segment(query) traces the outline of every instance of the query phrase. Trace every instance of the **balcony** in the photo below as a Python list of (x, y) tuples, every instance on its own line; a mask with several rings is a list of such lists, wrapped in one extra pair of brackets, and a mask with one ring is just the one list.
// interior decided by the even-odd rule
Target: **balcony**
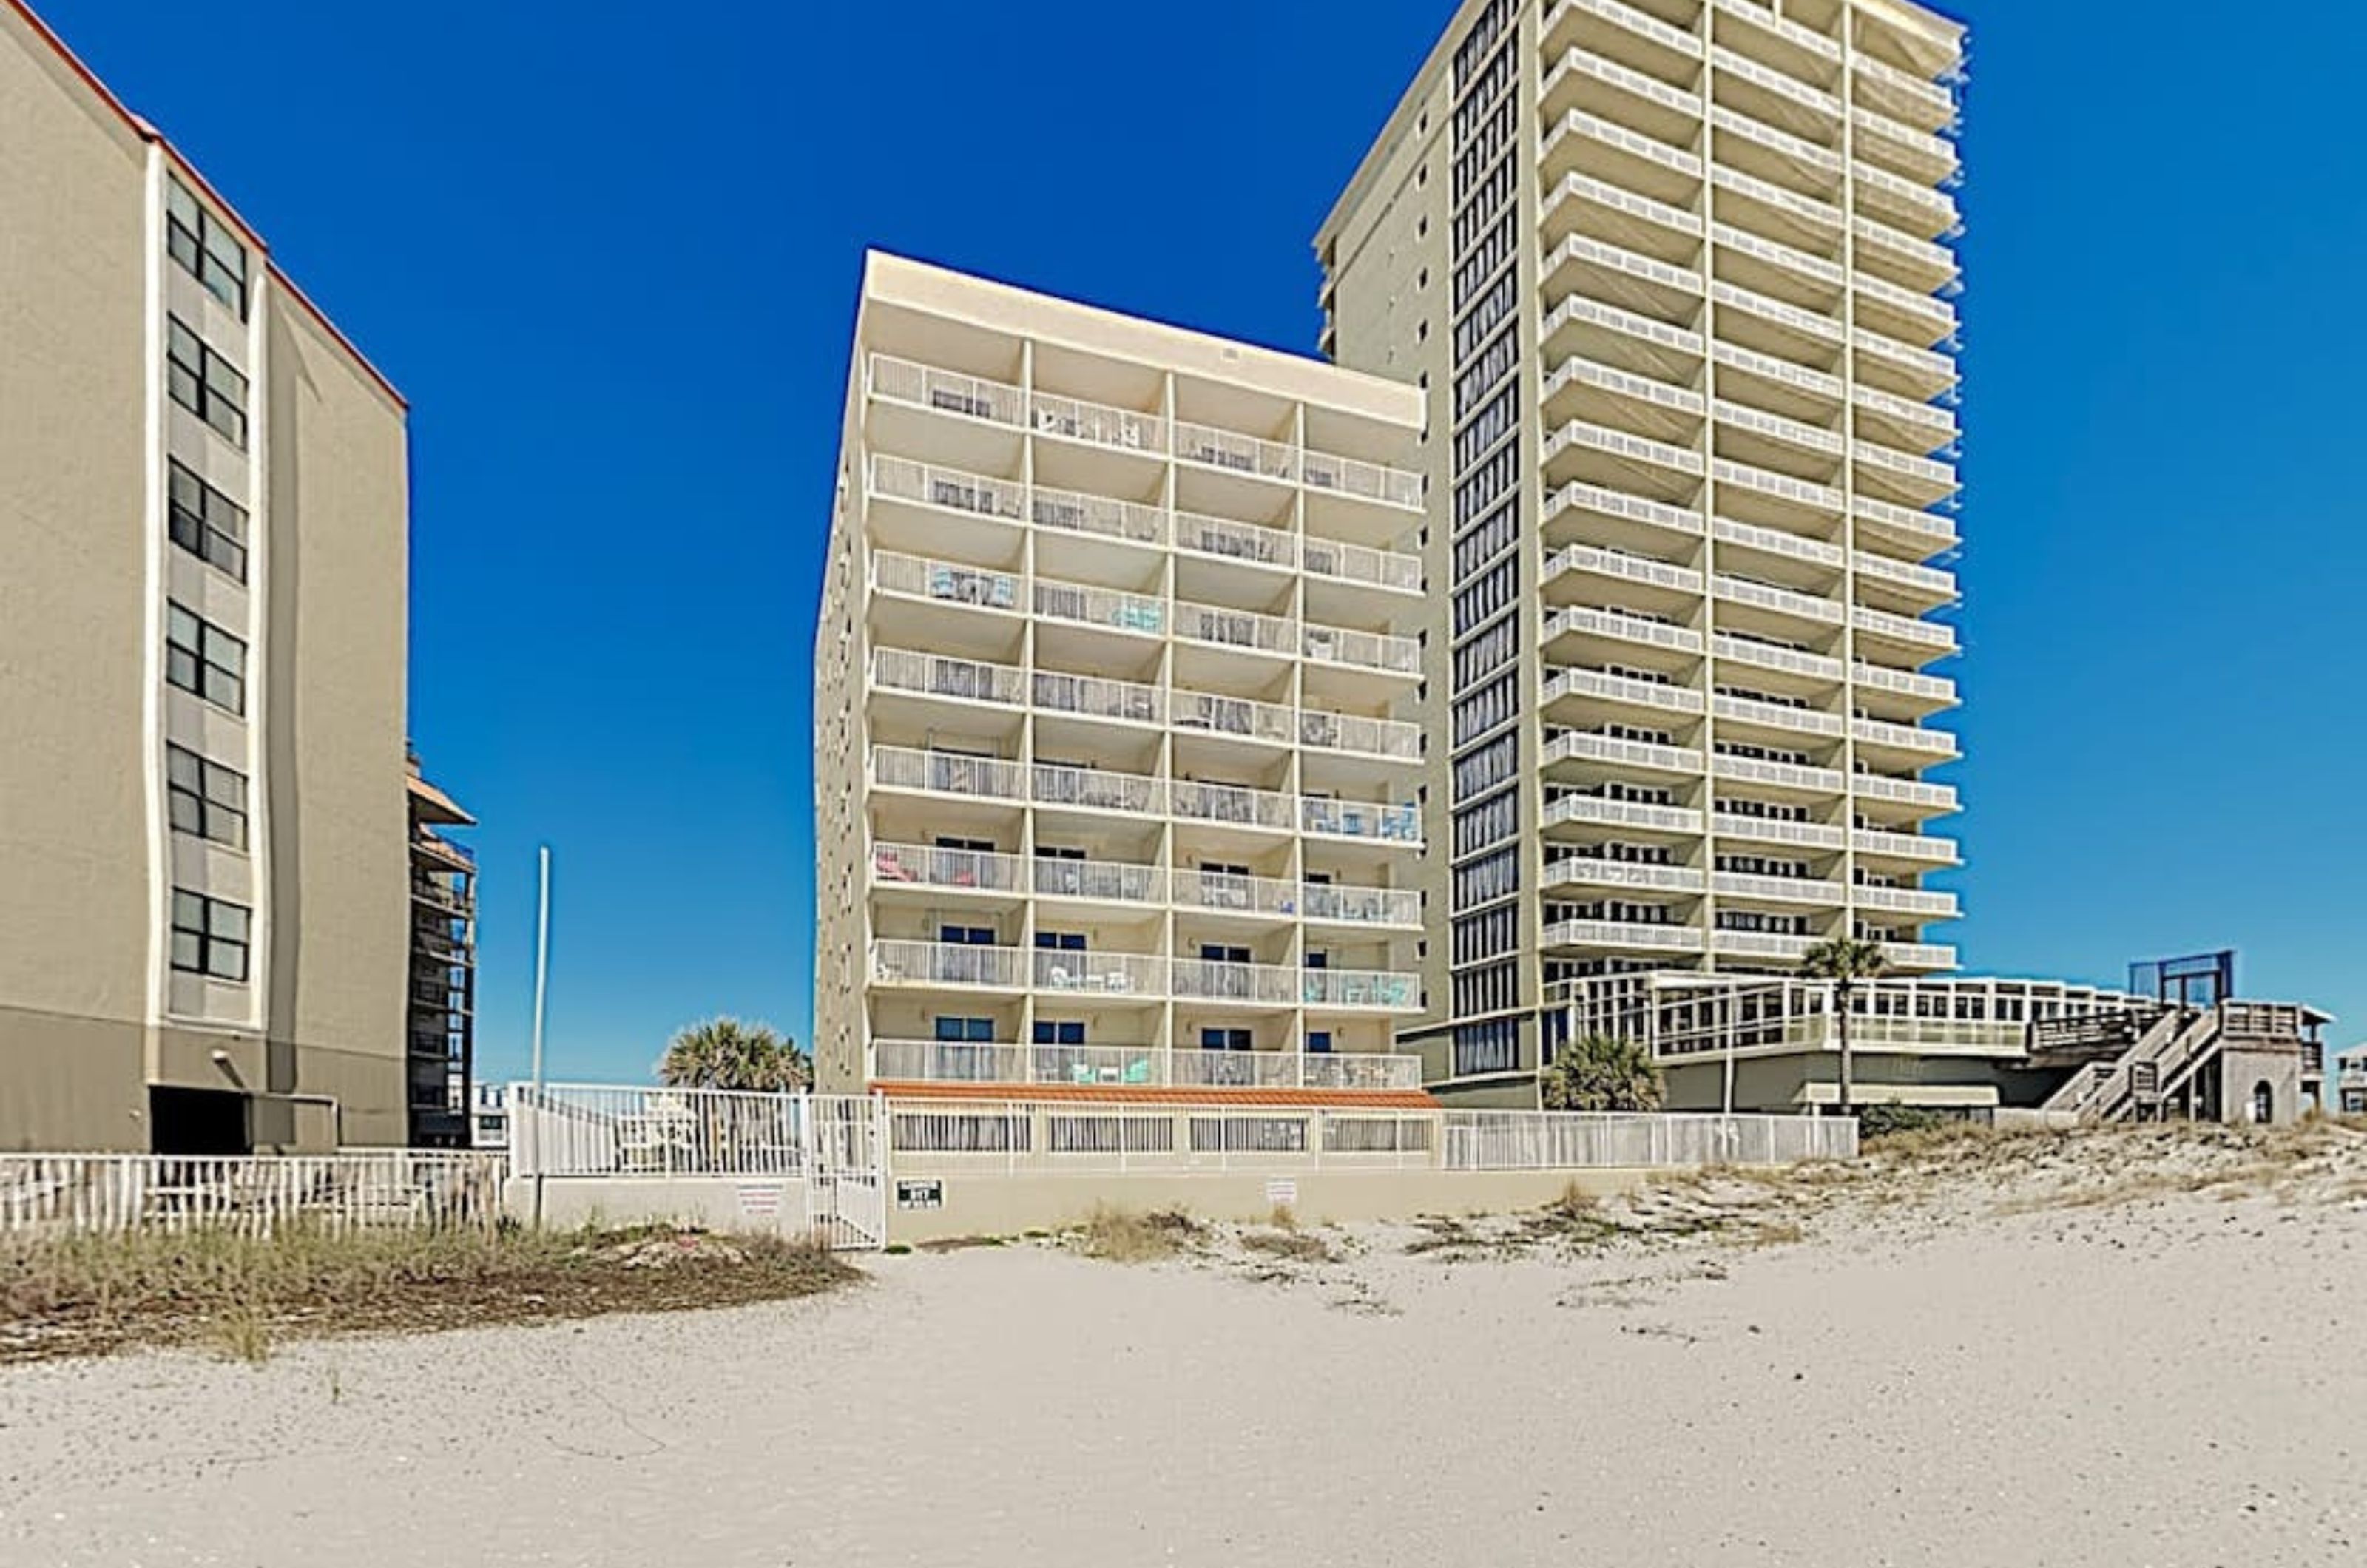
[(1841, 410), (1848, 395), (1845, 382), (1838, 375), (1722, 341), (1714, 346), (1713, 356), (1724, 372), (1719, 384), (1726, 390), (1745, 396), (1758, 404), (1811, 421), (1827, 421)]
[(1168, 901), (1169, 874), (1157, 866), (1130, 863), (1076, 860), (1038, 855), (1030, 861), (1029, 884), (1036, 894), (1042, 897), (1131, 907), (1161, 906)]
[(414, 902), (451, 915), (466, 917), (474, 913), (473, 893), (435, 874), (414, 873), (412, 879), (412, 896)]
[(1721, 516), (1712, 519), (1712, 535), (1718, 542), (1744, 550), (1755, 551), (1815, 567), (1838, 578), (1847, 564), (1848, 553), (1839, 545), (1787, 531), (1737, 522)]
[(1590, 542), (1648, 553), (1652, 548), (1667, 548), (1673, 540), (1698, 538), (1705, 533), (1703, 516), (1698, 511), (1637, 497), (1605, 486), (1574, 482), (1548, 491), (1541, 512), (1547, 540), (1557, 541), (1565, 531), (1561, 526), (1566, 519), (1580, 523)]
[(1920, 662), (1952, 656), (1960, 651), (1955, 629), (1946, 626), (1859, 605), (1852, 607), (1852, 619), (1858, 631), (1906, 649)]
[(1670, 501), (1688, 499), (1698, 489), (1705, 460), (1699, 452), (1574, 421), (1547, 434), (1539, 455), (1549, 483), (1580, 482), (1630, 486), (1652, 499)]
[(1752, 289), (1817, 311), (1830, 310), (1848, 285), (1848, 273), (1839, 263), (1722, 221), (1711, 225), (1716, 274)]
[(1308, 450), (1300, 455), (1301, 479), (1308, 490), (1336, 492), (1345, 496), (1372, 501), (1410, 512), (1420, 512), (1424, 504), (1423, 480), (1420, 474), (1374, 463)]
[(1720, 602), (1746, 606), (1780, 618), (1804, 623), (1814, 627), (1837, 627), (1843, 622), (1844, 608), (1838, 601), (1723, 573), (1712, 577), (1713, 592)]
[(1177, 779), (1169, 785), (1172, 815), (1179, 819), (1252, 831), (1287, 833), (1295, 830), (1295, 796), (1240, 786)]
[(1068, 440), (1124, 452), (1153, 456), (1165, 454), (1169, 442), (1169, 423), (1158, 414), (1082, 400), (1035, 390), (1027, 394), (1031, 428), (1040, 436)]
[(1563, 854), (1547, 858), (1544, 870), (1544, 885), (1547, 889), (1570, 888), (1623, 892), (1646, 892), (1696, 897), (1705, 892), (1706, 874), (1697, 867), (1635, 863), (1587, 855)]
[(931, 894), (1020, 894), (1027, 887), (1026, 863), (1017, 855), (884, 842), (873, 846), (869, 883), (875, 892), (909, 888), (926, 890)]
[(1539, 100), (1541, 118), (1548, 123), (1572, 109), (1583, 107), (1601, 110), (1624, 124), (1663, 141), (1681, 146), (1691, 143), (1703, 118), (1704, 105), (1697, 94), (1587, 49), (1574, 47), (1548, 60)]
[(1839, 189), (1845, 164), (1838, 152), (1766, 123), (1730, 106), (1720, 104), (1710, 109), (1714, 148), (1721, 161), (1770, 183), (1818, 198)]
[(1702, 691), (1688, 685), (1658, 682), (1588, 668), (1575, 667), (1550, 671), (1540, 690), (1539, 706), (1542, 710), (1581, 700), (1648, 709), (1657, 713), (1702, 714), (1705, 708)]
[(1873, 773), (1860, 773), (1852, 776), (1852, 790), (1860, 798), (1924, 809), (1935, 814), (1951, 814), (1960, 809), (1957, 791), (1952, 786)]
[(1540, 945), (1546, 949), (1613, 950), (1653, 953), (1701, 953), (1705, 948), (1704, 934), (1697, 926), (1590, 919), (1560, 921), (1544, 929)]
[(1549, 585), (1563, 576), (1599, 578), (1622, 586), (1614, 592), (1642, 589), (1683, 601), (1700, 598), (1705, 583), (1701, 571), (1643, 555), (1583, 544), (1570, 546), (1550, 554), (1545, 564), (1542, 581)]
[(1711, 0), (1715, 36), (1722, 41), (1729, 39), (1756, 57), (1814, 84), (1837, 75), (1842, 51), (1838, 41), (1749, 0)]
[(1803, 876), (1799, 877), (1725, 872), (1717, 872), (1713, 880), (1714, 890), (1721, 897), (1754, 902), (1839, 906), (1846, 902), (1848, 885), (1840, 882)]
[(1540, 767), (1548, 769), (1565, 763), (1663, 773), (1692, 777), (1702, 772), (1704, 754), (1696, 749), (1662, 745), (1580, 731), (1563, 733), (1546, 742), (1541, 751)]
[(1898, 670), (1861, 660), (1852, 665), (1852, 677), (1858, 684), (1868, 689), (1925, 704), (1935, 709), (1954, 706), (1958, 700), (1954, 682), (1942, 677), (1931, 676), (1918, 671)]
[(1283, 965), (1179, 959), (1172, 960), (1172, 989), (1177, 999), (1285, 1009), (1295, 1008), (1299, 1000), (1298, 969)]
[(1857, 829), (1852, 833), (1852, 846), (1860, 854), (1926, 863), (1954, 865), (1960, 862), (1959, 851), (1954, 840), (1877, 829)]
[(1721, 321), (1721, 331), (1743, 346), (1776, 359), (1809, 365), (1814, 361), (1829, 361), (1844, 342), (1846, 328), (1832, 318), (1719, 279), (1711, 285), (1711, 297), (1721, 308), (1741, 313), (1745, 320)]
[(1959, 378), (1956, 364), (1948, 355), (1933, 350), (1915, 348), (1875, 333), (1860, 334), (1852, 344), (1854, 369), (1858, 377), (1897, 395), (1920, 400), (1930, 400), (1956, 385)]
[(1302, 541), (1302, 568), (1309, 577), (1342, 582), (1373, 586), (1395, 592), (1419, 594), (1423, 587), (1421, 561), (1418, 556), (1356, 544), (1307, 536)]
[(1818, 684), (1839, 684), (1845, 677), (1846, 665), (1839, 659), (1735, 634), (1717, 633), (1713, 641), (1713, 650), (1721, 661), (1750, 666), (1757, 670), (1775, 671)]
[(1401, 1091), (1421, 1087), (1421, 1059), (1415, 1056), (1354, 1053), (1301, 1055), (1295, 1052), (1213, 1052), (1140, 1045), (1050, 1045), (882, 1039), (870, 1043), (867, 1077), (874, 1081), (1141, 1087), (1247, 1088), (1305, 1087), (1349, 1090)]
[(1309, 661), (1342, 669), (1404, 676), (1417, 680), (1421, 676), (1421, 645), (1414, 638), (1327, 626), (1308, 625), (1302, 628), (1300, 650)]
[(1778, 761), (1720, 752), (1713, 757), (1714, 776), (1718, 780), (1743, 783), (1785, 792), (1819, 796), (1836, 796), (1845, 793), (1848, 775), (1837, 769)]
[(1955, 103), (1946, 89), (1934, 81), (1920, 77), (1860, 51), (1852, 62), (1858, 77), (1855, 89), (1860, 99), (1876, 111), (1921, 130), (1936, 132), (1954, 124), (1958, 118)]
[(1308, 750), (1399, 761), (1419, 761), (1422, 756), (1422, 731), (1419, 726), (1399, 721), (1302, 708), (1298, 715), (1298, 743)]
[(1319, 837), (1420, 848), (1423, 840), (1420, 810), (1416, 807), (1379, 805), (1308, 796), (1299, 801), (1299, 822), (1302, 831)]
[(1956, 739), (1947, 732), (1876, 719), (1862, 717), (1852, 719), (1851, 734), (1860, 744), (1914, 753), (1932, 761), (1950, 760), (1961, 755)]
[[(1057, 533), (1150, 547), (1163, 546), (1170, 535), (1169, 514), (1161, 509), (1139, 503), (1036, 486), (1030, 492), (1027, 517), (1037, 528)], [(1044, 547), (1053, 547), (1051, 540)]]
[(1718, 694), (1715, 698), (1714, 711), (1717, 719), (1795, 734), (1838, 739), (1843, 733), (1843, 722), (1840, 715), (1773, 702)]
[(1928, 292), (1941, 289), (1957, 278), (1960, 269), (1954, 254), (1943, 244), (1919, 239), (1863, 215), (1852, 219), (1852, 229), (1857, 242), (1855, 256), (1862, 274), (1876, 274), (1904, 287)]
[(1541, 277), (1548, 297), (1559, 297), (1576, 288), (1592, 299), (1620, 301), (1664, 322), (1682, 327), (1697, 319), (1705, 282), (1698, 271), (1662, 261), (1651, 255), (1583, 234), (1573, 234), (1555, 246), (1542, 262)]
[(1876, 498), (1916, 507), (1927, 506), (1946, 500), (1962, 487), (1954, 464), (1897, 452), (1884, 446), (1860, 440), (1852, 444), (1851, 453), (1858, 487), (1875, 492)]
[(1301, 897), (1300, 885), (1294, 881), (1178, 868), (1172, 874), (1174, 903), (1179, 909), (1283, 921), (1295, 919)]
[(1961, 437), (1961, 425), (1954, 411), (1934, 404), (1907, 398), (1862, 383), (1851, 390), (1860, 414), (1861, 431), (1897, 448), (1925, 454), (1951, 445)]
[(1777, 960), (1795, 963), (1803, 959), (1818, 939), (1808, 935), (1721, 929), (1715, 932), (1715, 951), (1721, 956)]
[(1034, 950), (1032, 977), (1036, 990), (1058, 993), (1090, 993), (1098, 998), (1127, 997), (1151, 1002), (1165, 999), (1168, 959), (1155, 954), (1071, 950)]
[(1549, 58), (1557, 58), (1562, 50), (1580, 44), (1662, 80), (1684, 86), (1697, 74), (1704, 46), (1697, 37), (1622, 0), (1557, 0), (1545, 13), (1541, 33)]
[(1418, 976), (1401, 973), (1308, 967), (1300, 971), (1303, 1005), (1309, 1010), (1402, 1013), (1417, 1010), (1421, 1008), (1421, 985)]
[(1179, 736), (1191, 731), (1214, 738), (1285, 748), (1292, 743), (1295, 716), (1294, 710), (1285, 705), (1215, 694), (1176, 692), (1174, 695), (1173, 727)]
[(1688, 441), (1699, 428), (1707, 408), (1703, 394), (1648, 377), (1609, 367), (1581, 357), (1571, 357), (1548, 375), (1541, 390), (1540, 406), (1548, 423), (1578, 419), (1645, 435)]
[(1851, 889), (1852, 900), (1860, 909), (1911, 915), (1921, 919), (1946, 920), (1961, 918), (1958, 896), (1948, 892), (1859, 885)]
[(1549, 252), (1561, 241), (1580, 232), (1603, 237), (1632, 251), (1682, 265), (1696, 258), (1700, 246), (1700, 219), (1690, 209), (1631, 192), (1614, 183), (1578, 172), (1565, 175), (1558, 183), (1547, 182), (1541, 193), (1541, 244)]
[(1029, 951), (1021, 948), (932, 942), (924, 941), (880, 939), (871, 942), (871, 982), (881, 987), (998, 990), (1016, 992), (1025, 990)]
[(1552, 651), (1569, 652), (1559, 646), (1567, 639), (1582, 642), (1591, 639), (1647, 647), (1691, 657), (1699, 657), (1704, 647), (1702, 635), (1692, 628), (1666, 624), (1619, 609), (1575, 606), (1549, 612), (1541, 629), (1541, 645)]
[(870, 662), (870, 684), (875, 692), (903, 694), (942, 703), (1009, 708), (1025, 706), (1027, 685), (1025, 671), (1012, 667), (889, 648), (874, 648)]
[(1708, 55), (1716, 70), (1715, 90), (1719, 102), (1729, 103), (1761, 120), (1822, 141), (1836, 136), (1841, 120), (1841, 104), (1834, 94), (1800, 81), (1784, 72), (1763, 64), (1722, 43), (1713, 43)]
[(1961, 542), (1954, 522), (1947, 516), (1860, 496), (1851, 505), (1856, 523), (1857, 542), (1862, 549), (1874, 549), (1919, 561), (1957, 547)]
[(1836, 824), (1760, 817), (1743, 812), (1717, 809), (1710, 814), (1711, 829), (1717, 838), (1772, 843), (1816, 850), (1839, 851), (1848, 846), (1846, 830)]
[(1895, 971), (1951, 971), (1958, 967), (1958, 953), (1953, 945), (1885, 942), (1881, 946), (1887, 964)]
[(1946, 193), (1902, 177), (1861, 158), (1852, 165), (1860, 212), (1918, 240), (1931, 241), (1956, 231), (1961, 221), (1957, 205)]
[(1703, 814), (1696, 809), (1579, 794), (1563, 794), (1548, 799), (1541, 814), (1542, 828), (1569, 826), (1635, 830), (1667, 836), (1699, 837), (1704, 829)]
[[(1039, 763), (1033, 765), (1030, 798), (1040, 807), (1112, 813), (1132, 817), (1167, 815), (1168, 781), (1146, 776), (1102, 770)], [(1015, 772), (1018, 764), (994, 764), (1012, 767)]]
[(1541, 327), (1541, 344), (1548, 364), (1580, 357), (1656, 378), (1687, 379), (1706, 355), (1705, 339), (1698, 333), (1574, 293), (1547, 311)]
[(1954, 337), (1961, 326), (1956, 310), (1948, 302), (1927, 293), (1919, 293), (1868, 274), (1856, 279), (1858, 325), (1918, 348), (1929, 349)]
[(1181, 512), (1173, 515), (1176, 549), (1251, 566), (1294, 571), (1299, 564), (1298, 536), (1277, 529)]
[[(1034, 706), (1042, 713), (1077, 716), (1099, 720), (1157, 727), (1166, 720), (1168, 693), (1146, 684), (1055, 671), (1036, 671), (1032, 680)], [(1189, 694), (1176, 693), (1177, 724), (1184, 723), (1181, 707), (1192, 699)]]
[(1584, 174), (1670, 205), (1691, 206), (1703, 187), (1704, 165), (1701, 157), (1587, 111), (1572, 110), (1552, 124), (1544, 140), (1540, 153), (1543, 181), (1548, 185), (1570, 174)]
[(1417, 931), (1422, 928), (1421, 895), (1416, 890), (1308, 882), (1302, 885), (1298, 894), (1302, 916), (1308, 923), (1366, 929)]
[(936, 751), (880, 746), (871, 749), (869, 777), (874, 789), (960, 795), (969, 798), (1017, 802), (1026, 798), (1025, 770), (1019, 762)]
[(1195, 423), (1178, 423), (1173, 429), (1176, 458), (1239, 475), (1287, 483), (1297, 478), (1298, 466), (1295, 450), (1285, 444)]
[(1291, 620), (1248, 611), (1192, 603), (1178, 603), (1175, 607), (1174, 628), (1178, 640), (1220, 648), (1238, 652), (1272, 655), (1285, 660), (1297, 656), (1300, 628)]
[(1017, 427), (1024, 425), (1025, 395), (1018, 387), (964, 375), (874, 353), (868, 361), (868, 392), (872, 399), (963, 418)]
[(1740, 515), (1740, 520), (1776, 526), (1822, 528), (1843, 514), (1847, 503), (1840, 490), (1723, 457), (1713, 460), (1711, 471), (1721, 490), (1720, 507)]

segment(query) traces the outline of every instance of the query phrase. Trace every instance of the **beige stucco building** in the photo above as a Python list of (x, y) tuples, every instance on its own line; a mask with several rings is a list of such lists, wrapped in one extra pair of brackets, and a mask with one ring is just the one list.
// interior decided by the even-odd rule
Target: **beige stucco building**
[(1931, 930), (1958, 915), (1956, 896), (1928, 882), (1960, 857), (1936, 823), (1958, 808), (1955, 788), (1923, 775), (1959, 752), (1942, 723), (1957, 693), (1932, 667), (1955, 653), (1954, 552), (1956, 100), (1963, 29), (1900, 0), (1465, 0), (1319, 233), (1328, 350), (1343, 365), (1421, 383), (1429, 403), (1427, 577), (1439, 599), (1426, 702), (1430, 943), (1421, 1048), (1434, 1085), (1475, 1095), (1530, 1096), (1571, 984), (1648, 972), (1788, 973), (1816, 940), (1846, 933), (1883, 942), (1894, 975), (1947, 973), (1956, 955)]
[(875, 254), (864, 276), (815, 661), (818, 882), (816, 1063), (825, 1089), (883, 1086), (899, 1094), (1404, 1093), (1419, 1089), (1419, 1062), (1393, 1053), (1394, 1027), (1419, 1015), (1421, 730), (1403, 716), (1422, 677), (1421, 394), (1412, 387)]
[(410, 940), (404, 788), (408, 449), (402, 400), (272, 264), (266, 245), (154, 130), (128, 112), (19, 2), (0, 0), (0, 535), (8, 562), (0, 574), (0, 1148), (208, 1150), (404, 1141), (404, 996)]

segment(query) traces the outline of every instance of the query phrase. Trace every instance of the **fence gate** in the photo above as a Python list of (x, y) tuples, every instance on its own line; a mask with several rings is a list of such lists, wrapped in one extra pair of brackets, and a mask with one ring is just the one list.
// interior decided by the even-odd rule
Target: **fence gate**
[(832, 1247), (848, 1250), (875, 1250), (886, 1245), (888, 1127), (885, 1100), (875, 1097), (814, 1097), (810, 1100), (809, 1157), (805, 1188), (809, 1224), (824, 1233)]

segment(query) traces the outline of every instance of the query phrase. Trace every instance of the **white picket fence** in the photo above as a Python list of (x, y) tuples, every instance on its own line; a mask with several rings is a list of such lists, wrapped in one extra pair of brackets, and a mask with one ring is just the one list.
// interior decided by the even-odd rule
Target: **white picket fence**
[(1447, 1111), (1444, 1113), (1444, 1169), (1475, 1171), (1693, 1168), (1716, 1164), (1781, 1166), (1816, 1159), (1851, 1159), (1858, 1154), (1858, 1123), (1853, 1118), (1747, 1115), (1488, 1111)]
[(492, 1227), (503, 1214), (504, 1159), (499, 1154), (393, 1150), (348, 1151), (333, 1156), (198, 1156), (98, 1154), (0, 1154), (0, 1235), (49, 1236), (75, 1232), (120, 1232), (140, 1228), (219, 1228), (259, 1235), (299, 1224), (341, 1232), (366, 1225), (400, 1225), (436, 1228)]

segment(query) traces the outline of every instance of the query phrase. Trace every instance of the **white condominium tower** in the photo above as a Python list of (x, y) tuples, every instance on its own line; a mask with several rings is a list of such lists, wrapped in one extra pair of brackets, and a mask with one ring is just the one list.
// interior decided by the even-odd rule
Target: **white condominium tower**
[(1328, 350), (1341, 364), (1423, 384), (1430, 400), (1428, 579), (1443, 602), (1431, 638), (1426, 716), (1432, 940), (1421, 1042), (1432, 1081), (1481, 1094), (1535, 1073), (1549, 1045), (1535, 1020), (1559, 983), (1641, 970), (1789, 971), (1816, 939), (1849, 932), (1884, 942), (1897, 973), (1949, 971), (1954, 951), (1926, 939), (1958, 906), (1924, 879), (1959, 857), (1931, 824), (1956, 809), (1955, 790), (1921, 775), (1958, 749), (1934, 722), (1957, 698), (1931, 666), (1957, 652), (1948, 558), (1956, 546), (1954, 384), (1959, 25), (1896, 0), (1467, 0), (1319, 232)]
[(1398, 716), (1422, 679), (1421, 641), (1399, 629), (1425, 613), (1418, 539), (1425, 518), (1416, 453), (1424, 400), (1402, 384), (876, 254), (864, 277), (816, 656), (818, 878), (817, 1066), (825, 1087), (1014, 1097), (1370, 1094), (1419, 1089), (1419, 1061), (1391, 1055), (1395, 1028), (1419, 1016), (1421, 730)]

